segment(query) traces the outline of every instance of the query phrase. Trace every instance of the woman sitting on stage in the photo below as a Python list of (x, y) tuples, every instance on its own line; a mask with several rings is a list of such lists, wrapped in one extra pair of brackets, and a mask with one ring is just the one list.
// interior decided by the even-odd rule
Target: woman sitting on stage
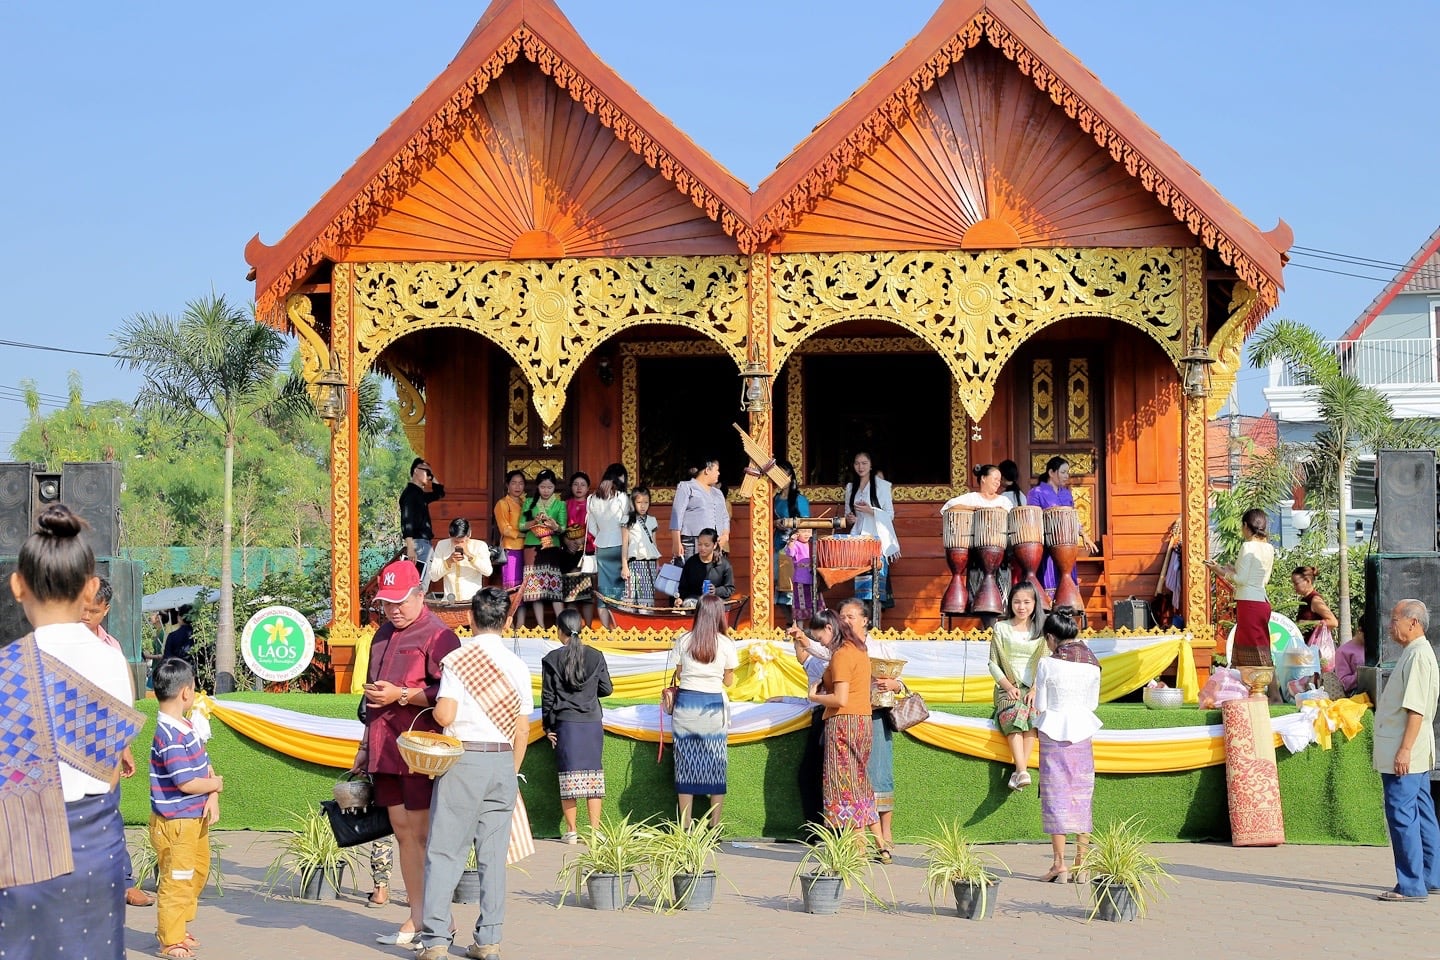
[[(1048, 882), (1081, 881), (1080, 871), (1092, 828), (1092, 805), (1095, 775), (1092, 737), (1103, 726), (1095, 712), (1099, 702), (1101, 668), (1092, 650), (1080, 639), (1072, 607), (1058, 607), (1045, 619), (1044, 634), (1051, 655), (1040, 660), (1035, 675), (1035, 709), (1039, 719), (1041, 827), (1051, 837), (1053, 854), (1052, 867), (1041, 879)], [(1065, 850), (1068, 833), (1078, 835), (1074, 868), (1066, 868)]]
[[(1269, 622), (1272, 610), (1265, 590), (1275, 562), (1275, 549), (1268, 541), (1268, 519), (1263, 509), (1251, 508), (1242, 517), (1245, 541), (1240, 548), (1234, 566), (1222, 566), (1208, 559), (1205, 564), (1217, 577), (1232, 585), (1236, 602), (1236, 620), (1230, 665), (1234, 667), (1255, 666), (1274, 666), (1269, 633)], [(1272, 702), (1280, 702), (1278, 683), (1271, 681), (1269, 695)]]
[(1036, 738), (1033, 722), (1035, 694), (1033, 690), (1036, 665), (1044, 653), (1039, 600), (1032, 584), (1023, 581), (1011, 590), (1006, 619), (994, 623), (990, 651), (989, 670), (996, 683), (994, 692), (995, 720), (1010, 747), (1015, 770), (1007, 783), (1012, 790), (1019, 790), (1029, 785), (1028, 758)]
[[(1046, 509), (1057, 507), (1075, 507), (1073, 492), (1070, 485), (1070, 464), (1064, 457), (1054, 456), (1047, 461), (1045, 473), (1041, 475), (1037, 484), (1028, 495), (1028, 504)], [(1057, 583), (1056, 568), (1053, 559), (1047, 549), (1039, 573), (1040, 579), (1049, 596), (1053, 598)], [(1096, 544), (1088, 539), (1082, 528), (1080, 538), (1092, 555), (1099, 552)], [(1078, 584), (1078, 570), (1072, 569), (1071, 577)]]
[(708, 581), (712, 593), (723, 600), (730, 598), (735, 590), (733, 569), (727, 558), (717, 549), (719, 536), (715, 529), (707, 528), (699, 532), (696, 541), (697, 552), (684, 563), (679, 585), (679, 596), (682, 601), (699, 599), (705, 592), (704, 585)]
[(885, 859), (889, 857), (889, 844), (881, 830), (874, 792), (867, 773), (873, 741), (872, 712), (870, 693), (871, 674), (868, 651), (862, 636), (848, 622), (840, 621), (841, 639), (833, 651), (822, 679), (810, 683), (809, 699), (824, 707), (824, 754), (822, 784), (822, 802), (825, 821), (832, 828), (855, 829), (857, 838), (868, 827)]
[(674, 771), (681, 826), (689, 827), (695, 795), (709, 796), (711, 825), (719, 825), (726, 787), (728, 752), (728, 704), (724, 689), (732, 685), (739, 658), (734, 644), (725, 634), (725, 606), (717, 596), (709, 595), (699, 598), (691, 630), (677, 638), (671, 660), (678, 691), (673, 709)]

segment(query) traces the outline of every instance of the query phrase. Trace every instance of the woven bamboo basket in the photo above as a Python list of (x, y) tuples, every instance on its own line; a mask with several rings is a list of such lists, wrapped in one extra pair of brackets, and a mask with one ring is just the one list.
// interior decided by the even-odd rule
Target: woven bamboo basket
[[(413, 720), (411, 729), (397, 736), (396, 741), (400, 753), (412, 774), (425, 775), (432, 779), (447, 772), (464, 752), (462, 741), (444, 734), (413, 730)], [(426, 711), (422, 710), (416, 719)]]

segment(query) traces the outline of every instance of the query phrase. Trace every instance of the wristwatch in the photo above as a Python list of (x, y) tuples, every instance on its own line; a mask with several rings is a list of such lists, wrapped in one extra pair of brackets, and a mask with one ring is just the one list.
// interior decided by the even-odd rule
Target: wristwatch
[(401, 706), (407, 706), (411, 695), (410, 688), (406, 687), (402, 688), (398, 701)]

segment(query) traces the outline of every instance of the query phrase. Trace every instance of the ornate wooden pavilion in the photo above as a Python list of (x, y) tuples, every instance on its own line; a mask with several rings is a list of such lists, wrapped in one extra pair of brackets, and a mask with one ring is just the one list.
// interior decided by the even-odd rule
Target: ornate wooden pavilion
[[(1178, 521), (1183, 543), (1183, 610), (1202, 650), (1211, 638), (1201, 557), (1206, 538), (1205, 421), (1234, 383), (1243, 339), (1276, 304), (1291, 233), (1284, 223), (1262, 234), (1051, 36), (1024, 0), (945, 0), (925, 28), (792, 151), (753, 193), (686, 137), (593, 53), (551, 0), (494, 0), (449, 66), (277, 244), (248, 243), (260, 321), (298, 336), (308, 380), (349, 385), (347, 409), (337, 410), (332, 441), (334, 608), (337, 621), (356, 621), (358, 580), (356, 383), (371, 369), (394, 379), (410, 437), (448, 486), (435, 526), (462, 515), (484, 531), (507, 468), (599, 471), (615, 460), (656, 491), (661, 521), (674, 485), (676, 425), (733, 432), (740, 368), (754, 361), (774, 376), (772, 409), (748, 414), (749, 433), (793, 462), (817, 511), (838, 506), (842, 468), (857, 448), (870, 449), (895, 488), (903, 556), (892, 571), (897, 604), (886, 625), (934, 631), (946, 578), (937, 505), (968, 487), (969, 465), (1009, 458), (1036, 474), (1052, 454), (1070, 457), (1081, 516), (1103, 553), (1080, 566), (1094, 626), (1114, 597), (1153, 595), (1167, 535)], [(732, 554), (758, 629), (772, 625), (772, 488), (762, 480), (748, 503), (735, 499)], [(1203, 346), (1215, 360), (1211, 390), (1185, 389), (1185, 357)]]

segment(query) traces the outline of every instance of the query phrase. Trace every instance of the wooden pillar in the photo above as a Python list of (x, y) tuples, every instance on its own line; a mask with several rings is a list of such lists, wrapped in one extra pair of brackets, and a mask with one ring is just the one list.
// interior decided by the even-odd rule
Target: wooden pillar
[[(1212, 638), (1206, 579), (1208, 574), (1202, 562), (1208, 557), (1209, 532), (1208, 525), (1209, 494), (1205, 455), (1207, 400), (1206, 396), (1190, 397), (1184, 394), (1182, 369), (1179, 374), (1183, 427), (1182, 452), (1182, 551), (1183, 609), (1187, 626), (1201, 642)], [(1205, 301), (1204, 252), (1198, 248), (1187, 249), (1184, 258), (1184, 344), (1195, 343), (1196, 333), (1205, 343)]]
[(358, 481), (358, 386), (352, 292), (352, 273), (349, 264), (336, 264), (332, 276), (331, 348), (337, 368), (347, 384), (347, 406), (343, 420), (332, 426), (330, 468), (331, 490), (332, 609), (334, 622), (359, 625), (361, 612), (359, 608)]
[[(754, 628), (766, 631), (774, 626), (774, 584), (773, 580), (774, 530), (773, 488), (768, 478), (762, 477), (755, 484), (750, 503), (751, 543), (751, 617)], [(750, 257), (748, 276), (749, 322), (748, 352), (751, 359), (759, 361), (773, 374), (771, 342), (771, 308), (770, 259), (768, 254), (758, 253)], [(749, 434), (762, 450), (773, 451), (772, 411), (749, 413)], [(773, 403), (773, 376), (766, 389)]]

